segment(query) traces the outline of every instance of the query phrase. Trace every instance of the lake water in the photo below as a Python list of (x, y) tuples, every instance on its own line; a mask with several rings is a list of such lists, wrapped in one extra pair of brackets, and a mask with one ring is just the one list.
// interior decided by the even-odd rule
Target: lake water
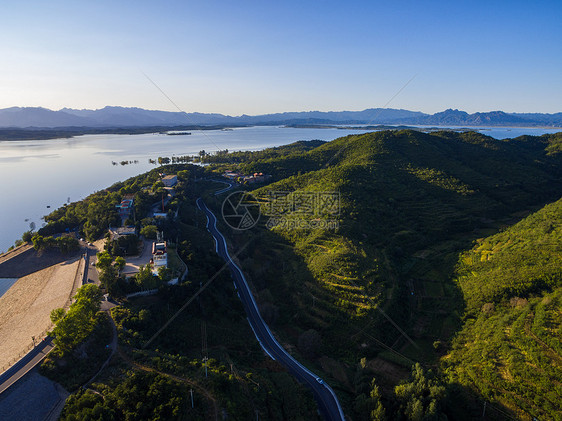
[(18, 279), (16, 278), (0, 278), (0, 298)]
[[(257, 150), (291, 143), (300, 140), (319, 139), (329, 141), (345, 135), (366, 132), (352, 129), (316, 129), (258, 126), (224, 131), (192, 131), (190, 135), (170, 136), (163, 134), (121, 135), (88, 135), (67, 139), (16, 141), (0, 141), (0, 238), (0, 251), (6, 251), (33, 223), (37, 229), (43, 225), (42, 217), (67, 202), (80, 200), (96, 190), (100, 190), (116, 182), (147, 171), (155, 167), (147, 161), (162, 156), (194, 155), (203, 150), (210, 152), (227, 149), (231, 151), (244, 150)], [(500, 139), (527, 134), (537, 135), (560, 131), (555, 129), (517, 128), (481, 128), (482, 133)], [(138, 164), (112, 166), (112, 161), (139, 160)]]

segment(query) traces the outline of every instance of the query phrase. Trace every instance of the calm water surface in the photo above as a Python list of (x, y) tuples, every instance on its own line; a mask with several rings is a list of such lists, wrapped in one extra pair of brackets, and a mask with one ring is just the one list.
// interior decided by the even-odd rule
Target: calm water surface
[[(365, 133), (365, 131), (342, 129), (307, 129), (272, 127), (236, 128), (231, 131), (192, 131), (190, 136), (171, 136), (160, 134), (122, 135), (86, 135), (73, 138), (33, 141), (0, 141), (0, 246), (0, 251), (6, 251), (33, 223), (38, 228), (43, 225), (42, 216), (70, 201), (80, 200), (96, 190), (100, 190), (114, 183), (154, 168), (147, 160), (160, 156), (185, 155), (197, 154), (201, 150), (213, 152), (219, 149), (238, 150), (255, 150), (287, 144), (300, 140), (320, 139), (328, 141), (349, 134)], [(482, 133), (500, 139), (527, 134), (539, 135), (559, 131), (554, 129), (494, 128), (483, 128)], [(139, 160), (138, 164), (112, 166), (112, 161), (118, 162), (123, 160)]]
[(0, 278), (0, 298), (18, 279), (16, 278)]

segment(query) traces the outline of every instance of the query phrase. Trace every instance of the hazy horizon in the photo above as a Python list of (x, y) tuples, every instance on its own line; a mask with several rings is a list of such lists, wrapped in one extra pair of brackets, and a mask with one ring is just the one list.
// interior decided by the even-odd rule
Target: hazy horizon
[(480, 1), (462, 4), (441, 1), (385, 3), (358, 1), (347, 3), (329, 1), (320, 3), (291, 1), (273, 4), (254, 1), (226, 2), (138, 1), (133, 5), (120, 2), (77, 3), (63, 0), (46, 3), (35, 0), (25, 3), (9, 1), (4, 4), (1, 53), (4, 65), (0, 69), (0, 109), (15, 106), (39, 106), (54, 110), (66, 107), (78, 109), (99, 109), (108, 104), (177, 112), (176, 107), (152, 84), (151, 79), (182, 111), (234, 115), (251, 115), (295, 111), (363, 110), (369, 108), (391, 108), (421, 111), (430, 114), (451, 108), (473, 113), (488, 111), (555, 113), (560, 111), (562, 54), (558, 35), (562, 3), (546, 1), (535, 4), (519, 1), (504, 4)]
[(96, 108), (79, 108), (68, 106), (54, 109), (42, 106), (27, 106), (16, 105), (0, 108), (0, 109), (19, 108), (41, 108), (53, 111), (63, 111), (67, 109), (82, 111), (97, 111), (106, 108), (121, 108), (142, 109), (148, 111), (179, 112), (209, 114), (222, 114), (229, 117), (256, 116), (272, 114), (295, 113), (311, 113), (318, 112), (323, 113), (358, 112), (365, 111), (371, 109), (391, 109), (404, 111), (419, 112), (430, 115), (451, 109), (469, 113), (467, 114), (480, 113), (503, 112), (510, 114), (555, 114), (562, 113), (562, 109), (559, 111), (549, 112), (549, 113), (531, 110), (524, 110), (512, 111), (501, 109), (477, 110), (472, 112), (456, 107), (435, 111), (437, 112), (427, 112), (423, 110), (390, 107), (371, 107), (360, 109), (329, 109), (323, 110), (319, 109), (301, 110), (287, 110), (275, 112), (263, 112), (252, 114), (244, 112), (236, 114), (227, 114), (216, 111), (203, 112), (196, 110), (189, 111), (174, 109), (151, 109), (138, 106), (112, 105), (107, 105)]

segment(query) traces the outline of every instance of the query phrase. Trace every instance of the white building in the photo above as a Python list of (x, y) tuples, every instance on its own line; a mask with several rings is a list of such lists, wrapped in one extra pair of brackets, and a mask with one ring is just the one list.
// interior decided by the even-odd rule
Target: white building
[(158, 276), (158, 271), (160, 267), (167, 267), (167, 246), (166, 242), (154, 242), (152, 248), (152, 261), (153, 273)]

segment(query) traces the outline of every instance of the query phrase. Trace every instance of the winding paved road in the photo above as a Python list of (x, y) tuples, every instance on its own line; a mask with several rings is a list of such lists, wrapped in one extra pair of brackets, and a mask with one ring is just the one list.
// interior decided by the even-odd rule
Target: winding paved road
[(221, 180), (214, 179), (210, 179), (210, 181), (216, 182), (218, 183), (225, 184), (228, 186), (225, 188), (214, 192), (215, 197), (216, 196), (225, 192), (233, 188), (234, 184), (234, 183), (229, 182)]
[(217, 221), (215, 216), (202, 199), (198, 197), (197, 202), (198, 207), (205, 212), (207, 219), (207, 228), (214, 238), (216, 246), (216, 251), (227, 263), (234, 279), (235, 285), (246, 312), (250, 326), (262, 348), (270, 357), (285, 366), (298, 380), (306, 385), (311, 389), (318, 404), (321, 413), (325, 419), (330, 421), (335, 420), (344, 421), (345, 417), (339, 402), (334, 392), (329, 385), (292, 357), (277, 341), (262, 318), (256, 303), (245, 278), (241, 270), (233, 261), (229, 255), (225, 239), (216, 226)]

